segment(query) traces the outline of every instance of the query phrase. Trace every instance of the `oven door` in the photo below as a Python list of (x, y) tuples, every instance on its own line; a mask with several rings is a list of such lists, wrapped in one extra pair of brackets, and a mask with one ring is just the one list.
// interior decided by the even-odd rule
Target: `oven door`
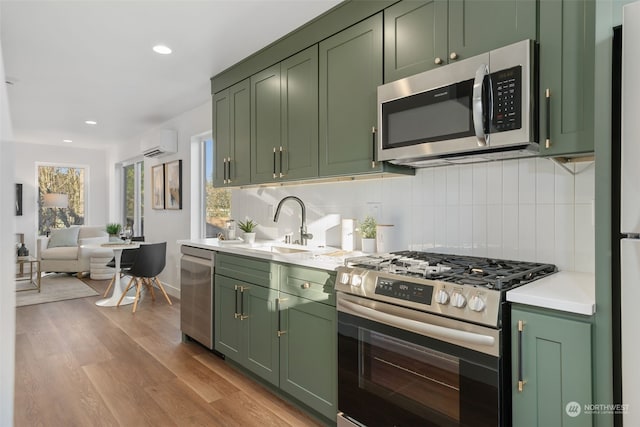
[(471, 426), (475, 427), (504, 425), (501, 414), (504, 403), (501, 361), (499, 354), (499, 331), (370, 300), (339, 293), (338, 298), (338, 332), (339, 410), (338, 425), (391, 426)]

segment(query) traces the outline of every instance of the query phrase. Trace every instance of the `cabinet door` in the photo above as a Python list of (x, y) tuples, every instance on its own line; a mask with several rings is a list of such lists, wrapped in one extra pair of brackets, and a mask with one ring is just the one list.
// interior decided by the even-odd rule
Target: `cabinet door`
[(230, 151), (230, 106), (229, 89), (226, 89), (213, 95), (212, 105), (213, 119), (213, 138), (215, 154), (214, 183), (214, 187), (221, 187), (226, 185), (226, 160)]
[(318, 49), (315, 45), (281, 62), (281, 90), (282, 144), (284, 148), (282, 171), (284, 175), (282, 179), (297, 179), (314, 177), (318, 175)]
[[(536, 39), (536, 0), (449, 0), (449, 49), (448, 56), (449, 60), (460, 60), (526, 39)], [(546, 3), (546, 0), (539, 3)]]
[(213, 136), (215, 151), (214, 187), (249, 184), (250, 179), (250, 83), (248, 79), (214, 95), (213, 100)]
[[(540, 83), (540, 154), (550, 156), (567, 155), (592, 152), (594, 148), (593, 124), (594, 110), (594, 56), (595, 52), (594, 37), (594, 2), (586, 0), (552, 0), (539, 2)], [(551, 98), (545, 96), (547, 89)]]
[(280, 75), (280, 63), (252, 76), (251, 81), (251, 154), (252, 162), (251, 183), (257, 183), (270, 182), (279, 177), (281, 172), (280, 153), (283, 148), (281, 140)]
[(229, 130), (231, 143), (228, 156), (229, 160), (228, 165), (228, 184), (236, 186), (250, 183), (250, 149), (250, 134), (251, 136), (250, 115), (251, 111), (250, 106), (251, 99), (250, 94), (250, 81), (247, 79), (233, 86), (229, 90), (230, 106), (230, 123)]
[(241, 317), (245, 355), (243, 365), (252, 372), (273, 384), (277, 385), (279, 376), (279, 353), (277, 331), (277, 321), (276, 300), (278, 291), (256, 285), (247, 285), (243, 290), (241, 296)]
[(404, 1), (396, 4), (384, 10), (384, 81), (389, 82), (434, 68), (447, 62), (447, 0), (426, 0), (424, 1)]
[(375, 146), (372, 131), (376, 124), (377, 86), (381, 84), (383, 64), (382, 59), (382, 14), (380, 13), (349, 28), (321, 42), (319, 46), (319, 61), (320, 65), (319, 82), (320, 92), (319, 97), (320, 145), (319, 176), (365, 173), (382, 169), (379, 162), (373, 163)]
[(214, 303), (215, 311), (215, 322), (214, 333), (215, 349), (229, 358), (239, 363), (242, 361), (241, 346), (241, 323), (235, 314), (239, 313), (239, 294), (237, 289), (238, 281), (219, 275), (215, 275), (215, 299)]
[[(566, 426), (587, 427), (592, 425), (592, 416), (583, 410), (585, 404), (592, 403), (591, 324), (520, 310), (513, 308), (512, 313), (512, 375), (513, 425), (521, 427)], [(518, 321), (523, 321), (522, 340), (522, 353), (518, 348)], [(520, 362), (522, 367), (522, 378), (525, 382), (521, 392), (518, 388)]]
[(281, 294), (281, 329), (284, 333), (280, 339), (280, 388), (330, 419), (335, 420), (337, 412), (337, 315), (335, 307), (287, 294)]

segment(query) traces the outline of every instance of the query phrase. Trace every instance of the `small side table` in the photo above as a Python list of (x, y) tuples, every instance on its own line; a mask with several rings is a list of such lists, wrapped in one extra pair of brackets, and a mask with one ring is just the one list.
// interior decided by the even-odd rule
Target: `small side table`
[[(18, 289), (15, 291), (25, 291), (37, 289), (40, 294), (41, 288), (41, 274), (40, 261), (32, 256), (27, 256), (25, 257), (18, 257), (16, 262), (19, 266), (19, 272), (16, 276), (16, 282), (27, 282), (33, 286), (23, 289)], [(28, 272), (26, 272), (24, 267), (28, 264), (29, 265)]]

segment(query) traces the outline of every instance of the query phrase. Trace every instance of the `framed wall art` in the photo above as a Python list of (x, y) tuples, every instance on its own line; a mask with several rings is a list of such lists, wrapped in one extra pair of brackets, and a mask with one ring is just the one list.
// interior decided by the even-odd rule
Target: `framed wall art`
[(165, 190), (164, 186), (165, 181), (164, 176), (164, 164), (160, 164), (152, 167), (152, 209), (165, 209)]
[(168, 209), (175, 210), (182, 209), (182, 160), (176, 160), (171, 162), (165, 163), (165, 208)]

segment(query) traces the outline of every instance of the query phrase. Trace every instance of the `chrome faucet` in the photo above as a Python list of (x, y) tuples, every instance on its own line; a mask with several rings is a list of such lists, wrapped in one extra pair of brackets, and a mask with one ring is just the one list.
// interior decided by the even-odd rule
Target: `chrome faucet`
[(306, 208), (303, 202), (300, 198), (293, 196), (285, 196), (279, 203), (276, 209), (273, 221), (277, 222), (279, 217), (281, 208), (283, 204), (286, 200), (294, 200), (300, 205), (301, 209), (301, 216), (300, 239), (300, 245), (307, 245), (307, 241), (313, 238), (313, 234), (307, 233), (306, 226)]

